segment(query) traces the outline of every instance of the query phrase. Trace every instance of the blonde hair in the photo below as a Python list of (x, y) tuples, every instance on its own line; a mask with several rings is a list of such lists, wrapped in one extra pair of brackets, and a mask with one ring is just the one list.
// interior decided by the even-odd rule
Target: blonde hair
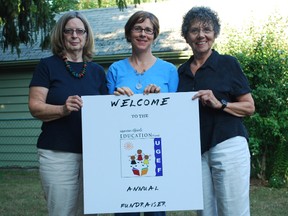
[(83, 60), (87, 61), (91, 61), (95, 52), (94, 37), (92, 29), (88, 21), (85, 17), (85, 16), (80, 13), (76, 11), (72, 11), (64, 14), (57, 22), (53, 29), (52, 29), (50, 41), (51, 41), (51, 47), (52, 53), (61, 57), (63, 57), (66, 53), (66, 49), (64, 45), (64, 40), (63, 31), (68, 21), (74, 18), (78, 18), (79, 19), (83, 22), (86, 32), (86, 42), (83, 48)]

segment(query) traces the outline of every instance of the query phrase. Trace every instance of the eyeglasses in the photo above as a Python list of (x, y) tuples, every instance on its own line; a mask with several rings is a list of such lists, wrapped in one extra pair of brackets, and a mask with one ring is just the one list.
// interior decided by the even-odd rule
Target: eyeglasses
[(194, 35), (198, 35), (201, 31), (205, 34), (211, 34), (209, 33), (214, 32), (212, 31), (214, 30), (209, 27), (203, 27), (205, 28), (200, 29), (202, 28), (191, 28), (189, 31), (190, 33)]
[(69, 29), (65, 29), (63, 30), (64, 34), (66, 34), (73, 35), (74, 33), (75, 31), (77, 35), (80, 36), (84, 35), (86, 32), (86, 30), (84, 29), (79, 28), (75, 29), (73, 29), (67, 28)]
[(149, 35), (153, 35), (154, 34), (154, 30), (150, 28), (148, 28), (148, 27), (144, 29), (139, 26), (134, 26), (132, 29), (133, 32), (142, 33), (143, 29), (145, 33)]

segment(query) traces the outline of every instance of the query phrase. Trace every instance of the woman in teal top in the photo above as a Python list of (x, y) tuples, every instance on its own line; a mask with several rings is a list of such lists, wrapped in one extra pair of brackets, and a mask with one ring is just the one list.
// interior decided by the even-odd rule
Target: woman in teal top
[(176, 92), (178, 84), (178, 76), (176, 67), (172, 64), (156, 57), (152, 53), (152, 44), (159, 34), (159, 23), (156, 16), (148, 12), (142, 11), (138, 11), (130, 17), (125, 26), (125, 35), (127, 42), (131, 43), (132, 47), (132, 56), (114, 63), (109, 68), (107, 74), (107, 84), (110, 94), (121, 95), (130, 95), (142, 93), (146, 94), (150, 93), (169, 92)]
[(114, 63), (111, 66), (107, 74), (109, 93), (113, 94), (117, 87), (118, 88), (125, 87), (129, 89), (136, 94), (143, 93), (144, 89), (151, 84), (153, 84), (159, 88), (160, 88), (160, 92), (174, 92), (177, 90), (178, 78), (177, 74), (175, 72), (175, 66), (168, 62), (161, 60), (163, 59), (156, 58), (155, 63), (149, 68), (142, 73), (135, 70), (131, 64), (129, 58), (127, 58)]
[[(125, 26), (125, 35), (127, 42), (131, 43), (132, 47), (132, 56), (114, 63), (109, 68), (107, 74), (107, 83), (109, 94), (120, 95), (126, 95), (130, 96), (134, 94), (143, 94), (166, 92), (176, 92), (178, 85), (178, 77), (177, 68), (172, 64), (156, 57), (152, 54), (151, 47), (154, 41), (157, 37), (159, 33), (159, 22), (156, 16), (151, 13), (143, 11), (138, 11), (130, 17)], [(145, 212), (144, 216), (165, 216), (165, 212)], [(139, 212), (134, 213), (117, 213), (116, 216), (140, 216)]]

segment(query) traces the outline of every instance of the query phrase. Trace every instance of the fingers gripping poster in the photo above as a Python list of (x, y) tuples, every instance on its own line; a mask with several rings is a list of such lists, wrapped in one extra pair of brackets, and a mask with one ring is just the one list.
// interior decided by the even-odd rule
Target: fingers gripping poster
[(179, 211), (203, 209), (201, 165), (199, 118), (198, 100), (192, 100), (193, 92), (184, 93), (168, 93), (126, 96), (83, 96), (82, 121), (83, 143), (84, 204), (84, 214), (127, 212), (172, 211)]

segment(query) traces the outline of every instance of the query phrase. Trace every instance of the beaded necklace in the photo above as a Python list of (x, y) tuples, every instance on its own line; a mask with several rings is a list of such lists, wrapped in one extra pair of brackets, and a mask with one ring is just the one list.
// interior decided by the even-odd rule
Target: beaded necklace
[(85, 73), (86, 73), (87, 63), (85, 60), (83, 63), (83, 67), (81, 71), (80, 72), (76, 72), (72, 70), (71, 65), (70, 65), (68, 60), (67, 57), (63, 57), (63, 60), (65, 64), (66, 70), (71, 73), (71, 75), (75, 77), (80, 79), (80, 78), (84, 77)]

